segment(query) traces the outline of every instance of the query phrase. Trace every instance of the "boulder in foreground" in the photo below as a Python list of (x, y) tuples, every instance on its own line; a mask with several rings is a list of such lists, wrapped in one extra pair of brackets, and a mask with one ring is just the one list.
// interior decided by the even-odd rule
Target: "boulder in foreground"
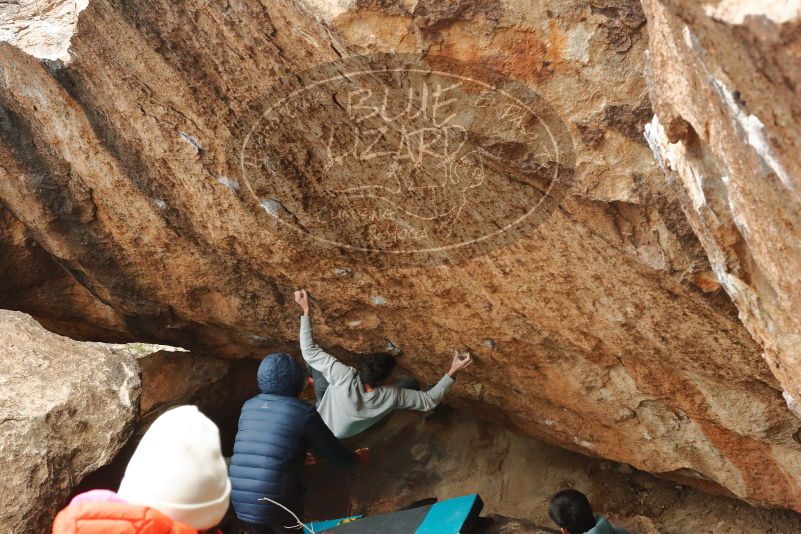
[(18, 312), (0, 310), (0, 361), (3, 371), (0, 375), (0, 471), (3, 475), (3, 486), (0, 492), (0, 531), (11, 534), (47, 533), (58, 508), (84, 476), (111, 461), (132, 433), (137, 416), (140, 391), (139, 371), (134, 358), (122, 356), (96, 344), (82, 343), (48, 332), (29, 316)]

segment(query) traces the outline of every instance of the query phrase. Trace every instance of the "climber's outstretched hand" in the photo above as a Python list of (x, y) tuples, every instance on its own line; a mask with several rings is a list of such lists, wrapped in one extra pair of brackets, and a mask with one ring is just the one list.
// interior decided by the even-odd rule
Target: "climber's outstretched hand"
[(294, 292), (294, 299), (296, 303), (300, 306), (302, 310), (304, 315), (309, 315), (309, 299), (307, 291), (304, 289), (302, 289)]
[(448, 373), (452, 378), (454, 377), (465, 368), (470, 365), (473, 361), (472, 357), (469, 352), (465, 352), (463, 356), (458, 350), (453, 350), (453, 358), (452, 362), (451, 367)]

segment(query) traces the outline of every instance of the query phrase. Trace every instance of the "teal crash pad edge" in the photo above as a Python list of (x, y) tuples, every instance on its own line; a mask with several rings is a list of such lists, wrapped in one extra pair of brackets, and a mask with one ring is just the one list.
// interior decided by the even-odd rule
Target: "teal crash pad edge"
[(422, 523), (417, 529), (415, 534), (458, 534), (468, 520), (477, 517), (483, 507), (483, 503), (477, 494), (471, 494), (436, 503), (432, 506)]
[[(356, 515), (338, 519), (315, 522), (310, 525), (314, 532), (317, 533), (332, 529), (332, 528), (340, 525), (344, 521), (352, 520), (362, 518), (362, 515)], [(304, 529), (304, 533), (310, 532), (308, 529)]]
[[(310, 525), (316, 534), (320, 532), (359, 534), (374, 533), (378, 530), (387, 534), (456, 534), (469, 531), (470, 526), (479, 515), (483, 507), (483, 502), (478, 494), (470, 494), (436, 503), (432, 505), (369, 517), (355, 516), (327, 521), (316, 522)], [(347, 519), (358, 519), (355, 521), (342, 522)], [(311, 533), (307, 528), (304, 532)]]

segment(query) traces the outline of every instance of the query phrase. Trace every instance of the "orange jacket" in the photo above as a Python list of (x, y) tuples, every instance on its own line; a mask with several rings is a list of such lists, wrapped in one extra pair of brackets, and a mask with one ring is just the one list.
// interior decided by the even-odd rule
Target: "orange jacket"
[(197, 530), (179, 522), (174, 521), (165, 515), (152, 508), (119, 502), (92, 501), (69, 505), (58, 514), (53, 525), (52, 534), (198, 534)]

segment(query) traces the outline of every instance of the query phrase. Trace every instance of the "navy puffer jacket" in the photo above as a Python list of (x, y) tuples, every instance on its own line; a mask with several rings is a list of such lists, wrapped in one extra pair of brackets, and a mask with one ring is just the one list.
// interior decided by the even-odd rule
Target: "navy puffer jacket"
[(287, 525), (294, 523), (290, 515), (271, 503), (258, 499), (266, 497), (281, 503), (302, 518), (302, 497), (301, 475), (307, 450), (311, 446), (322, 457), (334, 463), (349, 465), (357, 463), (355, 454), (344, 447), (323, 422), (314, 406), (297, 399), (305, 380), (305, 374), (300, 364), (288, 354), (280, 353), (267, 356), (258, 369), (258, 383), (262, 393), (245, 402), (241, 413), (229, 473), (232, 486), (231, 501), (238, 518), (249, 523), (268, 524), (279, 522)]

